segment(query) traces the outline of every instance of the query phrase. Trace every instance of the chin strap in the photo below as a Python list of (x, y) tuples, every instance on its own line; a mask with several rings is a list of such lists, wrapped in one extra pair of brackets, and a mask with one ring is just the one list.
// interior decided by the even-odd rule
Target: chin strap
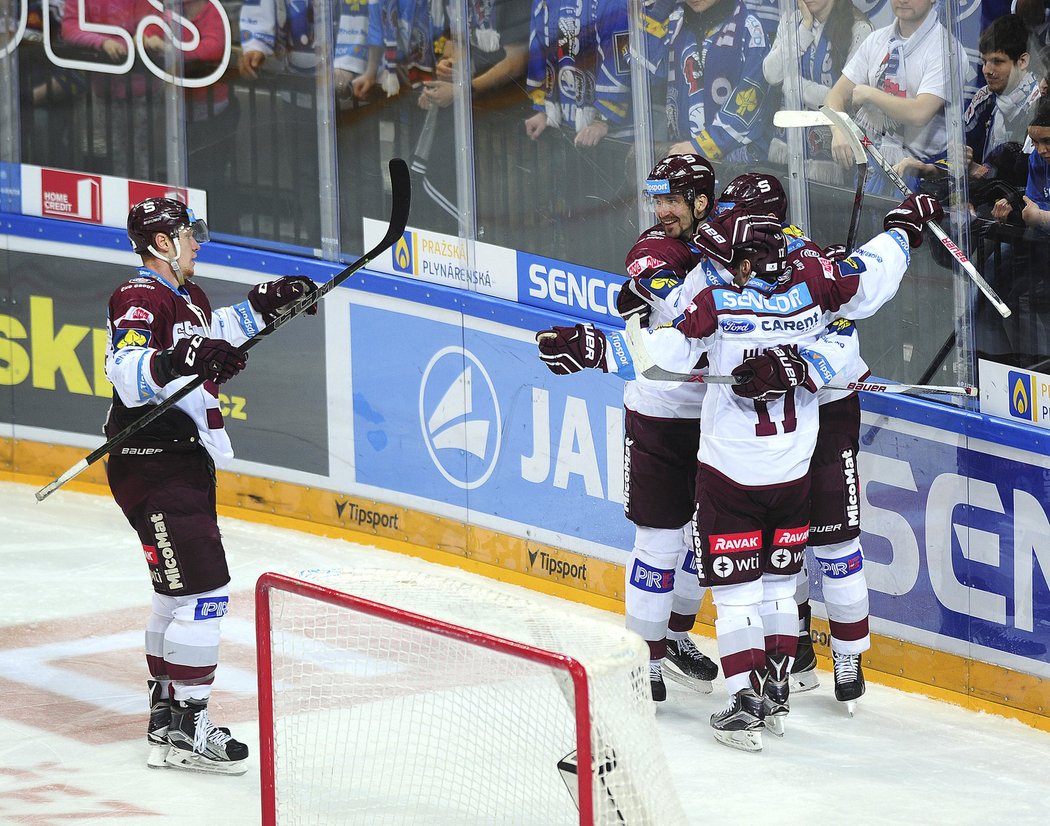
[(169, 239), (173, 242), (175, 254), (170, 258), (151, 245), (148, 248), (149, 252), (157, 258), (166, 261), (173, 272), (179, 287), (185, 286), (186, 279), (177, 260), (181, 254), (181, 246), (177, 237), (168, 235)]

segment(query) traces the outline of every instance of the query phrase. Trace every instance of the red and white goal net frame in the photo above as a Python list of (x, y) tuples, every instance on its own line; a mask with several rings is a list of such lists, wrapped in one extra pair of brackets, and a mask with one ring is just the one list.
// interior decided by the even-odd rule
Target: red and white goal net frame
[[(545, 757), (541, 760), (544, 777), (549, 779), (556, 761), (562, 782), (569, 787), (578, 809), (578, 822), (585, 825), (611, 823), (674, 823), (680, 811), (662, 752), (649, 699), (642, 705), (638, 699), (641, 679), (644, 675), (644, 692), (648, 692), (648, 675), (639, 673), (646, 660), (632, 666), (627, 678), (622, 656), (611, 669), (597, 653), (592, 657), (587, 649), (601, 647), (594, 643), (594, 628), (580, 627), (581, 618), (555, 615), (550, 627), (566, 626), (571, 634), (582, 634), (585, 640), (580, 658), (449, 621), (417, 613), (318, 582), (268, 572), (259, 578), (256, 588), (256, 632), (258, 667), (262, 823), (266, 826), (288, 819), (302, 818), (307, 822), (324, 822), (328, 815), (315, 813), (312, 802), (303, 803), (301, 812), (293, 788), (291, 804), (288, 800), (289, 788), (298, 782), (279, 775), (293, 771), (303, 755), (310, 760), (325, 760), (331, 744), (349, 741), (350, 763), (381, 766), (383, 754), (374, 762), (363, 756), (372, 738), (386, 744), (386, 738), (397, 738), (387, 730), (373, 738), (355, 729), (352, 735), (326, 739), (328, 745), (302, 745), (299, 733), (289, 734), (287, 729), (294, 726), (298, 707), (292, 704), (293, 712), (275, 711), (275, 705), (287, 706), (290, 690), (282, 677), (275, 677), (276, 659), (288, 659), (288, 655), (273, 649), (282, 646), (289, 635), (299, 639), (311, 636), (314, 624), (337, 626), (339, 636), (306, 642), (329, 650), (346, 645), (348, 660), (360, 655), (362, 642), (349, 629), (353, 624), (386, 623), (405, 629), (404, 634), (418, 644), (419, 634), (434, 635), (436, 654), (430, 668), (440, 668), (440, 658), (451, 645), (460, 650), (484, 650), (483, 657), (498, 657), (500, 663), (518, 661), (523, 669), (548, 669), (555, 679), (543, 678), (546, 682), (558, 684), (539, 705), (528, 706), (539, 714), (555, 713), (560, 719), (570, 714), (575, 726), (574, 738), (559, 724), (565, 744), (575, 744), (575, 751), (553, 762)], [(474, 684), (468, 676), (461, 693), (467, 695), (463, 705), (473, 711), (471, 692), (484, 682), (499, 683), (501, 691), (517, 691), (515, 674), (502, 674), (488, 673)], [(318, 777), (330, 777), (334, 786), (342, 781), (343, 764), (333, 757), (332, 763), (306, 769), (305, 784), (318, 783)], [(447, 695), (460, 693), (459, 683), (444, 683), (440, 680), (430, 693), (438, 698), (422, 718), (429, 723), (433, 714), (440, 718)], [(350, 706), (367, 709), (375, 694), (362, 700), (341, 698), (322, 702), (323, 714), (347, 714)], [(309, 673), (304, 679), (314, 685), (309, 692), (315, 708), (317, 691), (339, 693), (340, 688), (324, 688), (328, 674)], [(440, 597), (440, 588), (464, 583), (428, 573), (422, 582)], [(547, 722), (524, 713), (524, 724), (514, 734), (541, 736), (539, 728)], [(493, 613), (486, 599), (491, 593), (485, 587), (469, 583), (468, 600), (480, 592), (481, 613)], [(532, 617), (519, 620), (516, 613), (522, 609), (513, 596), (509, 608), (513, 625), (528, 625)], [(468, 773), (493, 760), (491, 754), (471, 764), (469, 760), (458, 763)], [(625, 635), (624, 629), (593, 621), (590, 625), (599, 626), (598, 633)], [(558, 805), (571, 812), (573, 803), (563, 786)], [(532, 785), (530, 772), (539, 771), (534, 765), (522, 771), (522, 787)], [(290, 618), (298, 613), (298, 600), (309, 606), (305, 620)], [(539, 634), (545, 645), (557, 646), (559, 640), (549, 639), (546, 625)], [(298, 624), (293, 632), (281, 631), (281, 621)], [(434, 742), (448, 736), (447, 727), (442, 735), (438, 718)], [(419, 743), (405, 743), (404, 754), (414, 754)], [(426, 685), (417, 690), (411, 682), (411, 694), (427, 695)], [(323, 804), (345, 816), (339, 802)], [(514, 700), (507, 707), (509, 716), (519, 711)], [(498, 759), (514, 753), (511, 747), (502, 752), (497, 748)], [(298, 752), (292, 755), (288, 744), (295, 739)], [(448, 776), (437, 779), (438, 784), (452, 785)], [(509, 606), (493, 603), (497, 614)], [(402, 601), (415, 605), (418, 594)], [(403, 769), (407, 776), (416, 777), (412, 769)], [(396, 804), (414, 808), (414, 801)], [(404, 652), (394, 651), (392, 657), (404, 657)], [(528, 801), (521, 797), (523, 810), (528, 808)], [(334, 728), (321, 722), (321, 731)], [(545, 798), (555, 794), (546, 786)], [(492, 740), (509, 735), (493, 733)], [(335, 611), (333, 621), (324, 611)], [(632, 695), (626, 702), (622, 698), (623, 693)], [(337, 583), (349, 589), (355, 584)], [(520, 680), (537, 679), (526, 674)], [(275, 693), (275, 680), (282, 684)], [(484, 815), (473, 815), (491, 823)], [(328, 792), (327, 780), (322, 795)], [(579, 772), (577, 767), (591, 767)], [(386, 646), (375, 650), (386, 652)], [(438, 819), (423, 822), (445, 822)], [(310, 659), (310, 651), (302, 658)], [(511, 664), (506, 669), (519, 668)], [(616, 684), (610, 693), (610, 683)]]

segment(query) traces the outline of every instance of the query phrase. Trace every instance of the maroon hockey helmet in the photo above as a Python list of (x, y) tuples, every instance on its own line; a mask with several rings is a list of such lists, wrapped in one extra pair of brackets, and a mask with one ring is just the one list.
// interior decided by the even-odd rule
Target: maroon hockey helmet
[(128, 215), (127, 232), (135, 253), (149, 253), (156, 233), (163, 233), (176, 240), (181, 229), (188, 228), (197, 242), (201, 244), (209, 240), (209, 234), (207, 226), (203, 219), (195, 219), (192, 211), (185, 204), (170, 198), (153, 197), (145, 200), (133, 206)]
[(744, 259), (750, 260), (754, 276), (768, 283), (776, 283), (787, 270), (787, 237), (781, 228), (767, 221), (752, 222), (747, 239), (734, 247), (734, 256), (733, 261), (736, 266)]
[(715, 178), (713, 167), (709, 161), (700, 154), (691, 154), (671, 155), (658, 162), (649, 174), (645, 186), (645, 194), (649, 196), (672, 194), (681, 194), (690, 204), (701, 194), (706, 195), (709, 203), (713, 203)]
[(765, 173), (745, 173), (733, 179), (724, 189), (718, 200), (717, 213), (721, 213), (739, 205), (754, 213), (773, 215), (782, 223), (786, 221), (788, 208), (786, 193), (780, 181), (773, 175)]

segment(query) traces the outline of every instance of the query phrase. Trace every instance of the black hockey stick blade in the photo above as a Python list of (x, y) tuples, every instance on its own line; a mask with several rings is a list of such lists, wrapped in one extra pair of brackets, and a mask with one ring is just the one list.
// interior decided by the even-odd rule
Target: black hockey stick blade
[[(408, 167), (403, 159), (395, 158), (389, 161), (392, 203), (387, 231), (378, 244), (313, 292), (295, 302), (288, 311), (277, 317), (239, 347), (239, 352), (244, 353), (289, 321), (305, 312), (333, 289), (395, 244), (407, 227), (411, 203), (411, 185)], [(35, 499), (40, 503), (54, 492), (157, 418), (205, 382), (204, 376), (197, 376), (159, 404), (152, 407), (142, 416), (78, 462), (57, 478), (36, 492)]]

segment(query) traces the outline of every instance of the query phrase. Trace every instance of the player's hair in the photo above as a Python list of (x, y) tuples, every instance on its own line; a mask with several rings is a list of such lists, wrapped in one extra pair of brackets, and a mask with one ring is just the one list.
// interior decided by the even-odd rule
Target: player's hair
[(1028, 51), (1028, 31), (1020, 15), (1014, 14), (1007, 14), (994, 20), (982, 33), (979, 40), (978, 49), (979, 53), (983, 55), (995, 52), (1003, 52), (1014, 62), (1018, 61), (1021, 56)]
[(1041, 127), (1050, 127), (1050, 101), (1042, 101), (1037, 105), (1028, 126)]
[(826, 39), (829, 44), (832, 59), (831, 74), (833, 78), (840, 75), (849, 57), (849, 50), (853, 40), (853, 28), (859, 22), (870, 22), (867, 16), (857, 9), (852, 0), (834, 0), (832, 8), (827, 18), (824, 29)]

